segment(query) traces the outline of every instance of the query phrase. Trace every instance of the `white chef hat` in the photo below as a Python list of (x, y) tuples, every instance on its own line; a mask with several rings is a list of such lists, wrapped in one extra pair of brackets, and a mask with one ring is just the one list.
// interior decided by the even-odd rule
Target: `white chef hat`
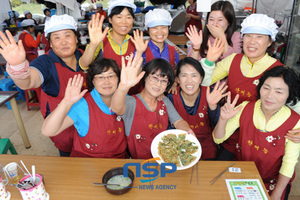
[(96, 5), (97, 9), (98, 7), (102, 7), (103, 9), (103, 5), (101, 3), (97, 3)]
[(244, 34), (251, 33), (266, 35), (270, 35), (273, 41), (275, 41), (276, 34), (278, 33), (277, 26), (274, 19), (267, 16), (268, 15), (262, 14), (251, 14), (251, 15), (244, 19), (241, 25), (242, 28), (241, 29), (242, 37)]
[(25, 10), (24, 12), (24, 16), (25, 16), (30, 13), (32, 13), (28, 10)]
[(49, 19), (51, 20), (46, 21), (45, 24), (44, 33), (45, 31), (45, 37), (47, 37), (47, 33), (48, 34), (52, 32), (68, 29), (77, 30), (77, 23), (74, 19), (74, 18), (66, 14), (62, 15), (54, 15)]
[(170, 26), (172, 22), (172, 18), (170, 14), (167, 10), (163, 9), (156, 9), (148, 11), (145, 15), (145, 25), (146, 29), (149, 28), (157, 26)]
[(22, 21), (21, 24), (22, 27), (33, 26), (35, 26), (34, 20), (32, 19), (26, 19)]
[(134, 4), (134, 0), (110, 0), (108, 4), (108, 14), (109, 16), (113, 8), (114, 8), (118, 6), (122, 6), (129, 7), (133, 9), (133, 12), (137, 11), (136, 10), (136, 5)]

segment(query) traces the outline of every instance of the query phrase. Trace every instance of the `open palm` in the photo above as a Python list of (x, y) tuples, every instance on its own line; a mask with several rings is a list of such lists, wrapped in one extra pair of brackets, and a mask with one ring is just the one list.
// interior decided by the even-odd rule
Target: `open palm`
[(191, 41), (194, 48), (200, 48), (201, 45), (203, 40), (202, 36), (202, 32), (200, 29), (199, 33), (195, 25), (190, 25), (187, 29), (188, 32), (186, 34), (190, 41)]
[(215, 62), (219, 59), (218, 58), (222, 55), (224, 49), (225, 41), (223, 39), (217, 38), (216, 38), (213, 45), (212, 46), (210, 41), (208, 41), (208, 48), (207, 57), (206, 57), (208, 61)]
[(236, 113), (240, 111), (241, 110), (243, 106), (238, 106), (235, 110), (235, 106), (238, 100), (239, 96), (238, 93), (235, 97), (232, 103), (231, 102), (231, 93), (229, 92), (227, 98), (227, 102), (224, 104), (225, 105), (221, 107), (221, 112), (220, 116), (222, 120), (227, 120), (231, 118), (236, 115)]
[(208, 87), (206, 96), (208, 104), (209, 105), (214, 105), (216, 106), (219, 101), (224, 97), (228, 95), (228, 93), (225, 93), (227, 88), (229, 87), (226, 84), (226, 82), (223, 82), (220, 86), (220, 81), (217, 81), (217, 82), (212, 92), (211, 93)]
[(130, 88), (134, 86), (141, 80), (145, 73), (146, 72), (143, 72), (139, 73), (142, 61), (143, 61), (143, 58), (141, 56), (140, 58), (136, 57), (133, 60), (133, 55), (131, 54), (126, 66), (124, 57), (122, 57), (122, 61), (121, 80), (121, 84), (125, 85)]
[(92, 20), (89, 22), (88, 27), (90, 42), (92, 44), (99, 45), (104, 39), (107, 34), (109, 28), (107, 27), (102, 31), (103, 24), (104, 18), (104, 16), (97, 13), (92, 15)]
[(2, 54), (5, 60), (11, 65), (16, 65), (20, 64), (24, 62), (26, 57), (25, 49), (24, 48), (21, 40), (18, 41), (18, 45), (15, 41), (13, 37), (9, 31), (8, 30), (6, 31), (7, 37), (5, 36), (3, 32), (0, 31), (0, 38), (1, 36), (0, 43), (0, 54)]
[(72, 105), (81, 99), (87, 91), (87, 89), (86, 89), (82, 91), (81, 90), (83, 83), (83, 78), (82, 76), (78, 74), (73, 77), (73, 80), (71, 77), (69, 80), (66, 89), (64, 99), (67, 102)]
[(144, 42), (143, 36), (143, 32), (138, 30), (139, 29), (133, 31), (133, 33), (134, 37), (131, 37), (131, 41), (135, 44), (136, 51), (142, 54), (142, 53), (146, 51), (148, 44), (149, 40), (145, 40)]

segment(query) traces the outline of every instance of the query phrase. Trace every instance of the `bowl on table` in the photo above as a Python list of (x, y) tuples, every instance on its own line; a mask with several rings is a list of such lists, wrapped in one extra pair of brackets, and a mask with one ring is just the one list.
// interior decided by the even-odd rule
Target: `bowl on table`
[(127, 192), (132, 188), (134, 179), (134, 172), (133, 174), (132, 170), (128, 169), (128, 177), (123, 177), (123, 167), (116, 167), (118, 168), (113, 168), (108, 171), (104, 174), (102, 179), (102, 183), (109, 184), (118, 184), (121, 186), (110, 185), (106, 185), (105, 187), (108, 192), (115, 195), (119, 195), (123, 194)]

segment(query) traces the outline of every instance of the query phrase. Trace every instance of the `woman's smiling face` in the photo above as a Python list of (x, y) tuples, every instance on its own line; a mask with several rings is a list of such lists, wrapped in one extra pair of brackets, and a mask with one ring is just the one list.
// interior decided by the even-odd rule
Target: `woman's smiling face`
[(134, 19), (130, 13), (127, 8), (124, 8), (122, 12), (119, 14), (114, 15), (110, 18), (109, 19), (109, 23), (111, 23), (113, 28), (114, 33), (118, 34), (119, 35), (124, 36), (130, 32), (133, 26)]
[(200, 90), (199, 89), (199, 88), (203, 78), (200, 74), (193, 66), (189, 64), (185, 64), (180, 68), (180, 72), (178, 76), (178, 80), (181, 88), (184, 93), (188, 95), (193, 95)]

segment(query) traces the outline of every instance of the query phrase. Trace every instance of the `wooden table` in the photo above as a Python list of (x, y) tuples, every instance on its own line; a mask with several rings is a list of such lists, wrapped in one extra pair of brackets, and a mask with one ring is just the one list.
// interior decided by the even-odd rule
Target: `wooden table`
[(183, 35), (185, 36), (171, 35), (169, 35), (168, 38), (170, 41), (177, 45), (186, 45), (186, 43), (190, 40), (186, 37), (188, 36)]
[(186, 57), (187, 53), (187, 49), (185, 45), (186, 45), (187, 41), (189, 41), (189, 39), (185, 36), (169, 35), (167, 39), (167, 44), (169, 40), (172, 43), (168, 43), (173, 46), (174, 45), (178, 46), (182, 51), (183, 52), (179, 52), (179, 59), (182, 59)]
[[(211, 186), (209, 182), (217, 175), (229, 166), (233, 162), (223, 161), (200, 161), (198, 164), (198, 176), (199, 184), (197, 184), (197, 174), (196, 167), (194, 167), (193, 180), (190, 185), (192, 168), (181, 170), (171, 174), (166, 174), (166, 177), (160, 177), (154, 181), (154, 188), (158, 185), (176, 185), (176, 189), (170, 190), (160, 190), (156, 189), (152, 190), (147, 189), (143, 190), (142, 187), (150, 186), (149, 182), (141, 184), (140, 178), (135, 178), (134, 185), (139, 188), (132, 188), (128, 193), (118, 196), (113, 195), (107, 192), (103, 186), (94, 186), (93, 182), (101, 182), (105, 172), (114, 167), (123, 167), (123, 164), (135, 162), (141, 163), (145, 160), (123, 159), (82, 158), (59, 157), (25, 156), (15, 155), (0, 155), (1, 163), (5, 165), (14, 161), (20, 163), (20, 159), (24, 162), (27, 168), (31, 169), (31, 165), (35, 165), (37, 174), (43, 174), (46, 190), (49, 194), (51, 199), (77, 200), (81, 199), (137, 199), (141, 200), (150, 199), (207, 199), (211, 200), (230, 199), (230, 197), (226, 186), (225, 179), (259, 179), (263, 186), (263, 184), (254, 162), (235, 162), (235, 167), (241, 168), (242, 173), (229, 173), (228, 171), (222, 175), (220, 179)], [(21, 198), (20, 192), (14, 187), (7, 185), (6, 188), (12, 195), (12, 200)], [(135, 167), (129, 167), (135, 174), (137, 173)]]
[(11, 105), (12, 109), (13, 112), (22, 138), (25, 146), (27, 149), (31, 147), (31, 145), (28, 138), (24, 125), (24, 124), (19, 111), (15, 98), (17, 96), (19, 92), (17, 91), (0, 91), (0, 97), (3, 96), (7, 96), (7, 98), (2, 101), (0, 101), (0, 106), (4, 104), (9, 101)]

